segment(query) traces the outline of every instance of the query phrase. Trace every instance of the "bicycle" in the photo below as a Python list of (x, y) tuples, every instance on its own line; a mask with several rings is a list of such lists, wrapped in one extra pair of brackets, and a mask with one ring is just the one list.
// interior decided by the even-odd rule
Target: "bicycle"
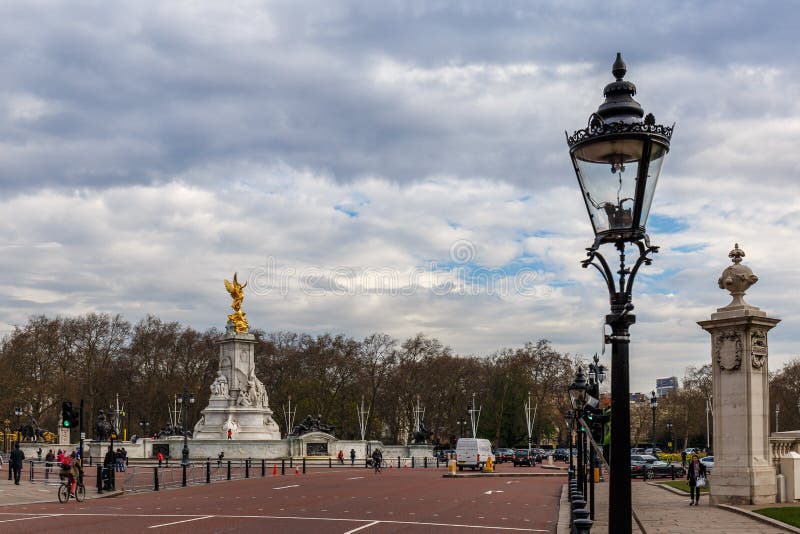
[[(58, 491), (58, 501), (63, 504), (69, 501), (71, 496), (70, 491), (70, 484), (69, 480), (64, 480), (60, 485)], [(85, 487), (82, 481), (77, 482), (74, 498), (78, 502), (83, 502), (85, 498)]]

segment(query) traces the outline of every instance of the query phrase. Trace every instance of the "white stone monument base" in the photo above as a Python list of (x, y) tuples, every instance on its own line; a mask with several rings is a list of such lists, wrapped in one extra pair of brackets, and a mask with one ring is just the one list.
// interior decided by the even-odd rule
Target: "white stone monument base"
[(216, 399), (212, 397), (207, 408), (202, 411), (202, 416), (195, 427), (193, 436), (194, 441), (207, 440), (227, 440), (227, 430), (231, 428), (233, 441), (272, 440), (281, 440), (280, 428), (272, 417), (272, 412), (269, 408), (229, 406), (229, 399)]
[(731, 467), (715, 466), (709, 478), (711, 484), (710, 501), (711, 505), (725, 504), (730, 505), (759, 504), (772, 504), (776, 502), (776, 477), (775, 470), (772, 466), (754, 467)]

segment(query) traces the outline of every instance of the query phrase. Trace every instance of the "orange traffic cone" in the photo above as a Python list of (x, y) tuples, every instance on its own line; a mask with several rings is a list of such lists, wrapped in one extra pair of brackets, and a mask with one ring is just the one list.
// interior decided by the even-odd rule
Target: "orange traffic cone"
[(276, 476), (278, 473), (277, 469), (277, 465), (275, 464), (273, 464), (273, 473), (272, 471), (273, 476)]

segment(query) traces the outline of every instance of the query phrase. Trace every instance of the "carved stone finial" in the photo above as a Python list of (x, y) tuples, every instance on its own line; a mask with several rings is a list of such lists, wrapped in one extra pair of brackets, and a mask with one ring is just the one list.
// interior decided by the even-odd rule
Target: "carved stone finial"
[(744, 251), (740, 249), (737, 243), (732, 251), (728, 255), (731, 259), (733, 263), (724, 270), (718, 281), (718, 285), (722, 289), (728, 290), (733, 298), (731, 302), (723, 309), (746, 308), (757, 308), (746, 303), (743, 298), (747, 290), (758, 281), (758, 277), (754, 274), (750, 268), (741, 264), (742, 259), (745, 255)]

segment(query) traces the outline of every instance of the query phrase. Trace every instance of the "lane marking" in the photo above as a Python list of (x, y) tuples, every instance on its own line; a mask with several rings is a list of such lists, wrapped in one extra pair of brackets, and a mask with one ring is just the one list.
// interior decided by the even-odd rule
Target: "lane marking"
[(355, 477), (347, 478), (347, 480), (353, 480), (362, 479), (365, 477), (361, 476), (357, 476), (359, 477)]
[[(28, 520), (34, 519), (49, 518), (57, 517), (61, 514), (51, 514), (49, 515), (37, 515), (26, 517), (21, 518), (13, 519), (0, 520), (0, 523), (12, 522)], [(20, 513), (15, 515), (21, 515)]]
[(489, 490), (485, 492), (484, 493), (484, 494), (489, 495), (491, 495), (495, 493), (502, 493), (505, 491), (503, 490)]
[[(288, 516), (256, 515), (235, 515), (227, 514), (200, 516), (200, 517), (187, 514), (153, 514), (109, 513), (69, 513), (53, 514), (48, 516), (21, 512), (0, 512), (0, 515), (28, 515), (37, 518), (57, 518), (62, 519), (70, 517), (120, 517), (143, 518), (178, 518), (201, 519), (210, 518), (233, 519), (268, 519), (291, 520), (308, 520), (342, 522), (374, 522), (370, 519), (344, 518)], [(529, 528), (444, 523), (432, 522), (423, 522), (392, 520), (377, 520), (378, 523), (405, 525), (413, 525), (470, 528), (477, 529), (488, 529), (533, 532), (551, 532), (548, 530)]]
[(151, 528), (149, 529), (157, 528), (174, 525), (184, 523), (206, 519), (214, 517), (215, 516), (204, 516), (200, 517), (196, 517), (191, 519), (189, 519), (156, 525), (154, 525), (147, 528)]
[(293, 488), (301, 486), (298, 484), (294, 484), (296, 485), (291, 485), (280, 487), (271, 488), (274, 490), (279, 490)]
[(379, 521), (373, 521), (371, 522), (351, 530), (345, 532), (344, 534), (351, 534), (360, 530), (365, 529), (378, 524), (381, 522)]

